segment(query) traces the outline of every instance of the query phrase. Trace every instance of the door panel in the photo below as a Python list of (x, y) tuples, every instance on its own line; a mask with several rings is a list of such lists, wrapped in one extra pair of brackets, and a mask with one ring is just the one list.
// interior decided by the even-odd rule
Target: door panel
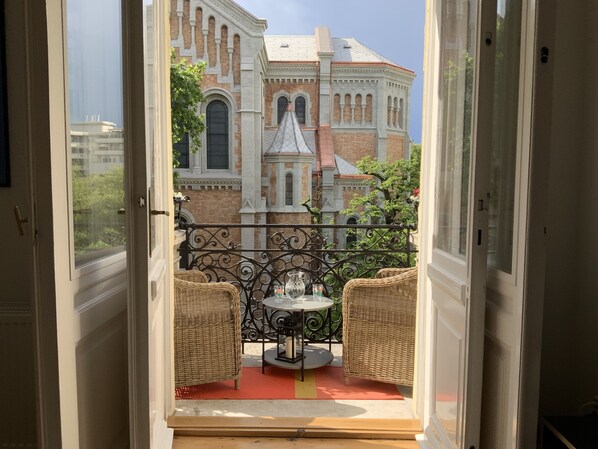
[(132, 250), (129, 260), (132, 293), (129, 297), (129, 347), (133, 349), (129, 361), (129, 377), (132, 432), (131, 447), (136, 448), (154, 448), (171, 447), (172, 431), (167, 428), (166, 418), (173, 401), (174, 389), (171, 378), (170, 331), (172, 253), (169, 249), (173, 226), (172, 177), (171, 144), (169, 136), (170, 110), (169, 83), (170, 52), (167, 19), (168, 6), (163, 0), (145, 0), (126, 6), (129, 23), (128, 45), (134, 57), (135, 64), (129, 67), (126, 93), (130, 101), (130, 114), (138, 125), (131, 136), (132, 148), (128, 174), (129, 202), (132, 213), (128, 215)]
[(437, 77), (436, 81), (428, 81), (427, 86), (438, 86), (433, 91), (427, 90), (426, 96), (431, 96), (427, 113), (438, 117), (425, 119), (437, 125), (437, 131), (427, 124), (424, 145), (432, 153), (424, 169), (436, 174), (427, 178), (426, 187), (433, 202), (423, 220), (428, 222), (426, 240), (433, 243), (428, 250), (424, 244), (424, 265), (428, 280), (421, 293), (430, 305), (432, 324), (427, 351), (428, 366), (431, 370), (428, 383), (425, 437), (434, 448), (469, 448), (479, 446), (483, 343), (483, 332), (485, 295), (490, 133), (492, 116), (492, 66), (494, 25), (488, 12), (496, 9), (494, 2), (471, 0), (432, 1), (428, 22), (427, 51), (437, 56), (435, 61), (428, 60), (427, 69), (430, 77)]
[[(162, 442), (154, 447), (167, 447), (165, 419), (168, 375), (149, 380), (150, 352), (161, 355), (151, 361), (162, 368), (169, 363), (167, 325), (169, 306), (169, 251), (163, 248), (169, 243), (170, 218), (165, 215), (155, 216), (155, 243), (150, 260), (150, 213), (148, 191), (154, 178), (154, 203), (157, 209), (172, 212), (167, 167), (159, 167), (169, 159), (156, 154), (169, 148), (166, 101), (161, 99), (168, 86), (168, 48), (162, 23), (159, 33), (153, 33), (144, 2), (113, 0), (97, 3), (84, 0), (50, 0), (47, 5), (51, 160), (52, 233), (56, 294), (56, 325), (59, 330), (57, 347), (61, 438), (64, 447), (150, 447), (151, 439)], [(149, 89), (148, 69), (144, 38), (164, 43), (151, 62), (160, 67), (160, 86)], [(163, 110), (159, 125), (151, 126), (148, 111), (157, 105)], [(160, 22), (166, 22), (165, 4), (160, 2)], [(150, 411), (150, 393), (155, 404)]]
[(485, 373), (482, 403), (482, 443), (491, 448), (503, 449), (516, 447), (521, 429), (518, 422), (522, 347), (524, 295), (524, 269), (528, 237), (527, 213), (531, 132), (531, 98), (534, 61), (533, 52), (535, 36), (535, 1), (511, 0), (500, 0), (497, 4), (496, 16), (497, 40), (495, 71), (491, 178), (491, 194), (489, 224), (488, 273), (485, 342)]
[(437, 310), (435, 323), (436, 333), (435, 346), (438, 352), (435, 370), (435, 382), (434, 395), (436, 406), (436, 414), (451, 441), (457, 441), (459, 437), (458, 433), (461, 426), (461, 414), (459, 409), (461, 405), (459, 398), (462, 397), (462, 385), (460, 385), (460, 371), (463, 364), (464, 349), (463, 330), (461, 323), (455, 321), (451, 322)]
[[(101, 326), (87, 333), (78, 340), (76, 352), (77, 360), (77, 375), (80, 431), (80, 447), (90, 448), (123, 447), (128, 443), (128, 387), (125, 381), (127, 377), (127, 348), (123, 343), (127, 340), (126, 312), (123, 311), (110, 320), (104, 321)], [(111, 387), (109, 393), (104, 389), (104, 385)], [(126, 290), (122, 295), (123, 303), (126, 296)]]
[(113, 0), (96, 4), (82, 0), (66, 0), (52, 3), (47, 10), (52, 11), (49, 28), (51, 54), (61, 50), (60, 58), (49, 58), (51, 79), (52, 137), (54, 178), (66, 180), (66, 190), (53, 185), (53, 204), (57, 299), (56, 303), (57, 315), (62, 438), (65, 446), (97, 448), (125, 446), (129, 438), (128, 407), (123, 395), (127, 395), (127, 315), (126, 230), (124, 218), (117, 212), (124, 207), (124, 181), (125, 155), (129, 150), (124, 138), (126, 129), (124, 117), (122, 11), (121, 0)]

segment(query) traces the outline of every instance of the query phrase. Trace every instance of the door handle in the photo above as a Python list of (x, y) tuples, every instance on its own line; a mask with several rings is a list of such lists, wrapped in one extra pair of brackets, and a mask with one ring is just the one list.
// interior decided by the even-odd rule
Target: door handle
[(28, 223), (28, 219), (27, 217), (23, 218), (21, 217), (20, 210), (18, 206), (14, 206), (14, 212), (15, 218), (20, 236), (24, 236), (25, 234), (23, 223)]
[(117, 214), (121, 215), (125, 215), (126, 214), (126, 210), (123, 208), (121, 208), (117, 210)]

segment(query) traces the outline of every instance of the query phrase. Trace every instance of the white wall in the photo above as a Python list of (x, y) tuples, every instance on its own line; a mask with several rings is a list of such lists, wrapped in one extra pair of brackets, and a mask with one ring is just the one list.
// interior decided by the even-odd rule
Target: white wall
[(540, 401), (540, 414), (576, 414), (580, 406), (598, 392), (598, 340), (596, 329), (598, 322), (598, 131), (598, 91), (595, 81), (598, 75), (598, 40), (593, 32), (598, 24), (598, 8), (592, 0), (581, 2), (558, 2), (556, 48), (551, 50), (555, 63), (554, 80), (552, 142), (550, 150), (550, 174), (547, 259)]

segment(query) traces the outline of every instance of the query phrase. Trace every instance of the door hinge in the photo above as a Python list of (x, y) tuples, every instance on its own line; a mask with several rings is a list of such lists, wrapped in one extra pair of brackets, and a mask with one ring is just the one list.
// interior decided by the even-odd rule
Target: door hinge
[(540, 62), (543, 64), (547, 64), (549, 61), (549, 53), (550, 51), (548, 47), (542, 47), (540, 51)]
[(18, 206), (14, 206), (14, 209), (13, 209), (18, 232), (20, 236), (24, 236), (25, 234), (25, 230), (23, 224), (28, 223), (28, 218), (26, 217), (22, 217)]

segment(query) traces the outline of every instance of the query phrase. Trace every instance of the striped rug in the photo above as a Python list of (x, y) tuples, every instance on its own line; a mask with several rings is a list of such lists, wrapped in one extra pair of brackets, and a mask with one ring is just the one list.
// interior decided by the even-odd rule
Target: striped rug
[(379, 382), (356, 378), (351, 378), (348, 387), (344, 383), (342, 368), (338, 367), (327, 366), (312, 370), (306, 370), (303, 383), (299, 371), (287, 370), (275, 367), (267, 366), (263, 375), (260, 367), (243, 367), (240, 390), (234, 390), (234, 381), (227, 381), (186, 387), (176, 388), (176, 399), (273, 399), (364, 400), (399, 400), (404, 399), (397, 386)]

